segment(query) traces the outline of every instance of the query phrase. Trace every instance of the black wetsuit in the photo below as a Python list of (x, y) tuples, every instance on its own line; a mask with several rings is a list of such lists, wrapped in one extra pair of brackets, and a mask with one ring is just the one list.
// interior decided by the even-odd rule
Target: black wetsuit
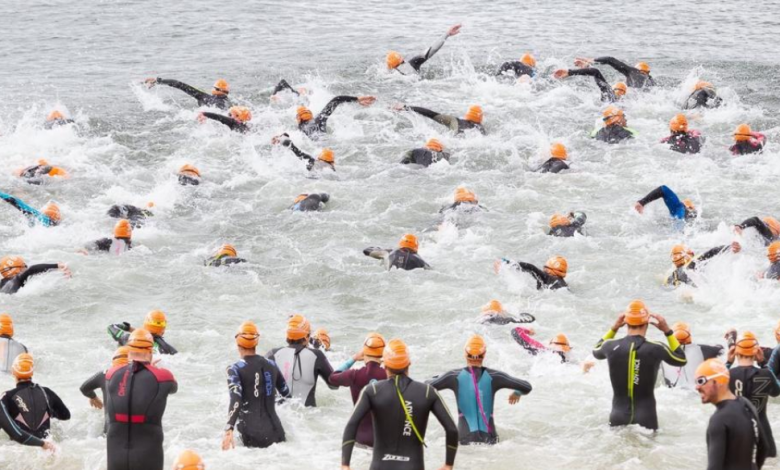
[(291, 208), (294, 211), (318, 211), (322, 209), (323, 205), (329, 201), (329, 195), (326, 193), (320, 193), (318, 194), (309, 194), (306, 198), (301, 201), (294, 204)]
[(535, 321), (535, 317), (528, 313), (520, 313), (517, 317), (509, 315), (505, 313), (490, 313), (481, 315), (478, 321), (482, 324), (486, 324), (505, 325), (513, 323), (523, 324), (526, 323), (531, 323)]
[[(364, 388), (343, 433), (342, 456), (342, 465), (349, 466), (359, 425), (362, 419), (369, 413), (373, 415), (374, 428), (374, 437), (373, 458), (369, 470), (424, 470), (424, 448), (420, 438), (424, 439), (430, 413), (434, 414), (446, 432), (446, 465), (454, 465), (458, 444), (458, 430), (438, 392), (431, 386), (415, 381), (404, 375), (381, 381), (371, 383)], [(419, 439), (406, 415), (407, 411), (420, 436)]]
[[(282, 374), (284, 380), (289, 388), (292, 397), (300, 399), (305, 406), (316, 407), (316, 389), (318, 377), (327, 383), (333, 369), (327, 358), (321, 350), (312, 349), (303, 344), (294, 344), (274, 349), (266, 353), (266, 358), (271, 360)], [(333, 389), (338, 388), (327, 385)]]
[(619, 100), (619, 97), (615, 94), (613, 89), (611, 88), (601, 72), (595, 68), (582, 68), (578, 69), (568, 69), (568, 76), (589, 76), (593, 77), (601, 93), (601, 101), (606, 102), (615, 102)]
[(483, 367), (465, 367), (467, 368), (452, 370), (427, 382), (438, 390), (451, 389), (455, 394), (458, 406), (458, 425), (459, 441), (462, 446), (474, 443), (491, 444), (497, 444), (499, 439), (494, 420), (494, 405), (496, 392), (501, 389), (510, 389), (521, 395), (528, 395), (532, 390), (532, 385), (526, 381), (512, 377), (503, 372)]
[(737, 225), (743, 230), (747, 228), (752, 227), (756, 229), (763, 240), (766, 246), (779, 239), (773, 233), (768, 225), (762, 220), (759, 217), (755, 216), (745, 220)]
[(502, 259), (503, 263), (507, 264), (513, 269), (529, 273), (535, 280), (537, 289), (540, 290), (547, 288), (553, 290), (563, 288), (567, 288), (568, 286), (564, 278), (550, 274), (532, 264), (519, 261), (513, 262), (507, 259)]
[(550, 158), (540, 167), (536, 171), (540, 173), (558, 173), (564, 170), (571, 169), (568, 165), (564, 160), (556, 158)]
[(285, 79), (281, 79), (280, 81), (275, 87), (272, 93), (272, 96), (284, 90), (288, 90), (298, 96), (301, 94), (291, 86), (289, 84)]
[(335, 171), (335, 166), (331, 163), (316, 159), (310, 155), (300, 150), (288, 137), (286, 133), (282, 135), (286, 137), (281, 142), (282, 145), (289, 148), (298, 158), (307, 162), (307, 171), (317, 170), (328, 169)]
[(481, 212), (487, 209), (476, 202), (462, 201), (457, 201), (449, 205), (442, 207), (439, 211), (439, 213), (444, 213), (454, 211), (458, 211), (462, 213), (472, 213)]
[(522, 62), (518, 61), (507, 61), (502, 64), (495, 76), (500, 76), (505, 74), (511, 71), (515, 77), (519, 77), (525, 75), (531, 77), (535, 76), (535, 69)]
[(40, 439), (44, 439), (48, 436), (52, 418), (65, 421), (69, 420), (71, 416), (70, 412), (58, 395), (49, 388), (40, 386), (30, 381), (20, 381), (14, 389), (5, 392), (2, 397), (3, 405), (17, 425), (25, 431)]
[(141, 227), (145, 222), (146, 218), (153, 216), (152, 212), (146, 209), (142, 209), (132, 205), (123, 204), (121, 205), (112, 205), (106, 214), (112, 218), (127, 219), (133, 228)]
[(583, 231), (583, 227), (587, 219), (587, 215), (581, 212), (577, 212), (573, 213), (573, 217), (570, 217), (570, 223), (567, 225), (560, 225), (550, 229), (549, 235), (557, 237), (573, 237), (577, 233), (584, 235)]
[(745, 155), (755, 153), (761, 153), (766, 142), (765, 136), (759, 133), (758, 136), (746, 141), (739, 141), (730, 147), (730, 151), (735, 155)]
[(651, 76), (612, 57), (601, 57), (594, 59), (594, 63), (609, 65), (617, 71), (625, 76), (627, 86), (638, 88), (647, 88), (656, 85), (655, 81)]
[(162, 420), (166, 407), (168, 395), (177, 393), (178, 385), (170, 371), (140, 362), (132, 362), (127, 365), (110, 369), (106, 374), (106, 406), (109, 423), (107, 437), (108, 470), (163, 470), (164, 461)]
[(181, 173), (177, 175), (179, 184), (184, 186), (191, 185), (200, 185), (200, 177), (192, 175)]
[(597, 140), (612, 144), (622, 142), (622, 141), (634, 138), (635, 131), (629, 128), (618, 125), (611, 125), (607, 126), (604, 126), (590, 135)]
[[(108, 326), (108, 334), (121, 346), (126, 345), (131, 333), (130, 324), (126, 322), (119, 324), (112, 324)], [(160, 354), (174, 355), (179, 352), (171, 345), (166, 342), (162, 336), (152, 334), (154, 341), (154, 349)]]
[(667, 143), (673, 151), (685, 154), (692, 154), (699, 153), (704, 142), (704, 137), (697, 131), (690, 131), (686, 132), (675, 132), (660, 141), (663, 143)]
[(457, 135), (462, 135), (466, 130), (475, 129), (485, 136), (486, 132), (482, 124), (477, 123), (449, 115), (441, 114), (438, 113), (425, 108), (413, 106), (408, 106), (405, 108), (416, 113), (433, 120), (438, 123), (443, 125), (448, 128)]
[(707, 430), (706, 437), (708, 452), (708, 463), (707, 470), (757, 470), (762, 467), (767, 456), (767, 448), (766, 439), (755, 409), (746, 399), (738, 397), (732, 400), (724, 400), (716, 404), (716, 411), (710, 418)]
[(76, 122), (72, 119), (66, 119), (56, 119), (44, 122), (44, 128), (49, 130), (69, 124)]
[(366, 256), (375, 251), (386, 251), (388, 254), (386, 258), (388, 269), (389, 270), (394, 267), (399, 269), (410, 270), (421, 268), (426, 269), (431, 269), (431, 267), (416, 253), (406, 248), (400, 248), (395, 250), (376, 248), (366, 248), (363, 252)]
[(236, 424), (244, 445), (248, 447), (259, 447), (264, 448), (276, 443), (285, 441), (285, 433), (281, 422), (275, 410), (275, 389), (283, 397), (290, 397), (291, 393), (282, 375), (274, 363), (261, 356), (253, 355), (245, 357), (227, 368), (230, 403), (226, 430), (232, 430)]
[(767, 280), (768, 279), (780, 280), (780, 262), (774, 262), (776, 263), (771, 263), (764, 276)]
[(11, 294), (15, 293), (25, 285), (29, 279), (32, 276), (53, 270), (58, 269), (58, 264), (37, 264), (28, 267), (19, 274), (10, 278), (0, 280), (0, 293)]
[(394, 69), (395, 71), (404, 75), (408, 75), (416, 73), (419, 73), (421, 66), (436, 54), (441, 49), (448, 38), (450, 34), (446, 34), (430, 47), (422, 54), (413, 57), (407, 61), (403, 61), (399, 66)]
[(682, 109), (694, 109), (702, 107), (705, 108), (715, 108), (721, 105), (723, 100), (717, 94), (714, 90), (704, 88), (695, 91), (689, 96)]
[(767, 415), (767, 404), (770, 397), (776, 397), (780, 395), (780, 385), (770, 370), (751, 366), (731, 366), (730, 371), (730, 380), (729, 387), (734, 394), (750, 401), (757, 411), (760, 422), (765, 432), (767, 448), (767, 457), (777, 457), (777, 451), (772, 431)]
[(44, 445), (44, 441), (25, 431), (19, 425), (10, 415), (2, 399), (0, 399), (0, 428), (13, 440), (18, 443), (23, 445), (41, 447)]
[(251, 128), (249, 124), (239, 121), (229, 116), (225, 116), (220, 114), (209, 112), (203, 112), (202, 114), (207, 118), (217, 121), (225, 125), (233, 131), (241, 133), (247, 133)]
[(29, 184), (40, 185), (44, 183), (45, 179), (44, 177), (49, 175), (53, 168), (51, 165), (36, 165), (34, 166), (28, 167), (22, 170), (19, 176), (23, 179)]
[(226, 110), (230, 108), (232, 105), (227, 95), (213, 95), (202, 91), (182, 82), (171, 79), (163, 79), (158, 77), (156, 79), (156, 83), (170, 86), (181, 90), (197, 100), (198, 106), (211, 106)]
[(303, 121), (298, 124), (299, 130), (311, 138), (316, 138), (320, 135), (326, 133), (327, 129), (327, 122), (330, 116), (340, 104), (348, 102), (357, 102), (359, 98), (351, 96), (336, 96), (325, 106), (321, 112), (312, 119), (307, 121)]
[(695, 284), (688, 275), (688, 271), (695, 271), (698, 267), (697, 262), (704, 262), (716, 256), (728, 252), (731, 248), (730, 244), (723, 246), (719, 246), (711, 249), (701, 255), (696, 257), (686, 264), (680, 267), (676, 267), (672, 274), (668, 277), (664, 284), (668, 285), (677, 286), (681, 284), (687, 284), (695, 286)]
[(644, 337), (636, 335), (614, 340), (615, 332), (611, 330), (598, 342), (592, 356), (600, 360), (607, 359), (613, 391), (612, 409), (609, 422), (611, 426), (637, 424), (652, 430), (658, 430), (658, 424), (654, 391), (658, 373), (662, 362), (675, 366), (684, 366), (686, 362), (685, 354), (671, 330), (666, 333), (668, 345), (659, 342), (647, 341)]
[[(84, 382), (80, 387), (80, 391), (82, 395), (90, 399), (98, 398), (95, 390), (101, 389), (102, 399), (105, 403), (106, 395), (106, 371), (99, 371)], [(103, 410), (105, 415), (104, 420), (104, 434), (106, 434), (108, 430), (108, 409), (104, 406)]]
[(132, 239), (107, 238), (103, 238), (95, 241), (87, 247), (88, 250), (93, 251), (109, 252), (114, 254), (118, 254), (132, 249)]
[(449, 161), (450, 155), (448, 152), (436, 152), (426, 148), (418, 148), (406, 152), (400, 163), (405, 164), (415, 164), (427, 167), (442, 160)]
[(236, 264), (244, 263), (247, 261), (242, 258), (232, 257), (225, 255), (218, 257), (213, 257), (205, 261), (204, 264), (211, 267), (228, 266)]

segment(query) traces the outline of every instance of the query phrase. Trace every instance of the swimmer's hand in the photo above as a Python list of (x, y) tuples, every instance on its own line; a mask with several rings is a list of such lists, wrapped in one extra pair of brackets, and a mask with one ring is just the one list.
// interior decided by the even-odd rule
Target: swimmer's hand
[(743, 232), (743, 228), (738, 225), (734, 225), (733, 229), (736, 234), (741, 235)]
[(460, 30), (460, 28), (463, 26), (460, 24), (459, 24), (452, 26), (448, 31), (447, 36), (450, 37), (459, 34)]
[(634, 208), (639, 214), (643, 214), (644, 207), (641, 203), (637, 202), (636, 204), (635, 202)]
[(591, 66), (594, 60), (595, 59), (589, 58), (585, 58), (579, 57), (574, 59), (574, 65), (581, 68), (586, 68)]
[(157, 83), (157, 79), (153, 77), (145, 79), (143, 83), (148, 87), (146, 88), (151, 88), (155, 86)]
[(553, 73), (553, 77), (557, 79), (561, 79), (565, 78), (569, 76), (568, 70), (564, 69), (561, 69), (557, 70)]
[(651, 319), (655, 319), (657, 322), (650, 322), (663, 333), (669, 332), (671, 330), (668, 325), (665, 319), (660, 314), (650, 313), (649, 315)]
[(625, 325), (625, 314), (620, 314), (614, 324), (611, 328), (612, 331), (616, 332), (620, 330), (621, 327)]
[(582, 363), (582, 369), (583, 373), (588, 373), (595, 365), (596, 364), (592, 361), (586, 361)]
[(226, 430), (224, 434), (221, 447), (223, 451), (226, 451), (234, 448), (235, 446), (233, 438), (233, 430)]
[(396, 111), (398, 112), (407, 110), (408, 108), (405, 104), (401, 103), (397, 103), (391, 106), (391, 110)]
[(103, 404), (99, 397), (94, 397), (96, 398), (90, 398), (89, 401), (90, 406), (98, 410), (103, 409)]
[(364, 353), (362, 350), (357, 353), (353, 355), (353, 359), (355, 362), (359, 362), (364, 360)]
[(44, 450), (54, 453), (57, 451), (57, 447), (53, 442), (49, 441), (44, 441), (42, 448)]
[(508, 401), (510, 405), (514, 405), (518, 403), (520, 401), (521, 397), (521, 395), (515, 393), (511, 393), (513, 394), (510, 394)]
[(198, 114), (197, 117), (198, 122), (202, 124), (205, 123), (207, 119), (205, 115), (202, 112)]
[(72, 277), (72, 274), (69, 268), (65, 264), (61, 263), (58, 264), (58, 269), (62, 272), (65, 277), (70, 278)]
[(376, 97), (372, 96), (361, 96), (359, 97), (358, 98), (358, 103), (362, 106), (369, 106), (373, 104), (376, 100)]
[(731, 245), (731, 249), (733, 253), (739, 253), (741, 250), (741, 246), (738, 242), (734, 241)]

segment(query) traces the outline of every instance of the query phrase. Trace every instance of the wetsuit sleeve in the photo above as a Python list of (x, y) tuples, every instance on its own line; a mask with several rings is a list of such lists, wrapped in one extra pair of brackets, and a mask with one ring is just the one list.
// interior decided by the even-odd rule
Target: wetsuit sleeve
[(738, 225), (741, 229), (743, 229), (751, 227), (755, 228), (764, 239), (769, 240), (773, 240), (774, 236), (771, 231), (762, 220), (757, 217), (752, 217), (747, 219)]
[(331, 385), (339, 387), (344, 387), (351, 386), (354, 382), (355, 370), (348, 370), (346, 369), (342, 371), (336, 371), (332, 373), (327, 382)]
[(663, 190), (663, 186), (659, 186), (659, 187), (655, 189), (642, 198), (638, 202), (643, 206), (644, 206), (653, 201), (663, 198), (664, 195)]
[(405, 153), (403, 159), (399, 162), (402, 164), (410, 164), (415, 163), (414, 154), (414, 150), (410, 150)]
[(276, 86), (273, 91), (271, 95), (275, 95), (280, 92), (284, 90), (288, 90), (295, 94), (295, 95), (299, 95), (299, 92), (290, 86), (288, 82), (287, 83), (285, 79), (282, 79)]
[(432, 411), (435, 416), (444, 429), (446, 436), (446, 451), (445, 464), (449, 466), (453, 466), (458, 447), (458, 430), (446, 406), (438, 393), (434, 390), (435, 396), (435, 400), (433, 404)]
[(278, 368), (276, 364), (272, 362), (273, 366), (277, 369), (277, 377), (276, 381), (275, 386), (279, 394), (280, 395), (285, 398), (288, 398), (292, 396), (291, 390), (290, 390), (282, 373)]
[(428, 109), (420, 107), (412, 106), (408, 108), (414, 112), (449, 127), (452, 127), (452, 120), (457, 118), (453, 116), (446, 115), (437, 113)]
[(506, 389), (511, 389), (523, 395), (527, 395), (532, 391), (532, 387), (530, 383), (526, 381), (513, 377), (503, 372), (488, 369), (487, 371), (493, 379), (493, 390)]
[(508, 71), (512, 71), (515, 76), (518, 77), (525, 75), (530, 76), (534, 76), (534, 69), (523, 63), (518, 61), (509, 61), (502, 64), (495, 76), (500, 76)]
[(720, 345), (711, 346), (709, 345), (699, 345), (702, 351), (703, 357), (706, 360), (716, 358), (722, 354), (724, 348)]
[(671, 331), (666, 336), (668, 346), (661, 343), (653, 342), (659, 346), (658, 352), (660, 355), (660, 359), (670, 365), (679, 367), (685, 365), (687, 361), (684, 350), (677, 339)]
[(11, 439), (20, 444), (31, 446), (43, 447), (44, 443), (42, 440), (35, 437), (18, 427), (11, 417), (5, 405), (5, 395), (0, 400), (0, 426), (8, 435)]
[(315, 365), (315, 369), (316, 375), (320, 376), (327, 385), (331, 388), (335, 389), (338, 388), (329, 383), (329, 379), (333, 372), (333, 368), (332, 366), (323, 352), (319, 350), (315, 350), (315, 354), (317, 355), (317, 359)]
[(316, 117), (315, 121), (320, 127), (326, 124), (327, 120), (340, 104), (347, 102), (357, 102), (359, 98), (351, 96), (337, 96), (331, 100)]
[(706, 439), (708, 451), (708, 463), (707, 470), (725, 470), (724, 465), (726, 461), (726, 451), (728, 447), (728, 434), (726, 426), (717, 416), (715, 419), (711, 419), (707, 430)]
[(287, 147), (289, 147), (292, 152), (301, 160), (305, 160), (311, 163), (315, 162), (315, 159), (310, 155), (300, 150), (291, 140), (287, 139), (281, 143)]
[(412, 58), (407, 62), (416, 70), (414, 71), (419, 71), (420, 67), (428, 60), (436, 54), (443, 46), (449, 36), (445, 35), (435, 43), (431, 46), (422, 54)]
[(775, 381), (775, 382), (780, 383), (780, 351), (780, 347), (775, 347), (772, 352), (768, 361), (767, 366)]
[(385, 249), (377, 247), (370, 247), (363, 250), (363, 254), (370, 257), (377, 259), (383, 260), (387, 258), (387, 256), (393, 251), (390, 249)]
[(608, 65), (612, 67), (620, 73), (627, 77), (629, 77), (634, 68), (612, 57), (605, 56), (594, 59), (595, 63)]
[(210, 96), (209, 94), (195, 88), (189, 85), (179, 81), (171, 79), (162, 79), (158, 77), (156, 81), (158, 84), (162, 84), (167, 85), (171, 87), (176, 88), (197, 99), (202, 99)]
[(54, 418), (59, 420), (66, 421), (71, 418), (71, 414), (69, 410), (62, 400), (55, 392), (48, 388), (44, 387), (44, 390), (48, 397), (50, 408), (51, 413)]
[(238, 122), (234, 119), (230, 117), (215, 113), (209, 112), (203, 112), (202, 114), (206, 117), (213, 120), (217, 121), (227, 126), (232, 130), (235, 130), (241, 127), (241, 123)]
[(228, 420), (226, 425), (226, 429), (229, 430), (233, 429), (238, 418), (240, 406), (243, 399), (243, 389), (240, 376), (237, 365), (236, 363), (227, 368), (227, 378), (230, 402), (229, 407)]
[(437, 390), (451, 390), (457, 393), (458, 385), (458, 375), (461, 370), (454, 370), (446, 373), (440, 376), (435, 377), (429, 381), (426, 382)]
[(24, 286), (31, 276), (39, 274), (52, 270), (58, 269), (58, 264), (37, 264), (31, 266), (24, 271), (17, 277), (17, 281), (20, 286)]
[(545, 347), (531, 338), (530, 338), (528, 329), (520, 327), (517, 327), (512, 330), (511, 334), (514, 340), (530, 354), (535, 355), (542, 351), (546, 349)]
[(601, 101), (608, 102), (615, 101), (615, 96), (613, 91), (601, 72), (595, 68), (584, 68), (580, 69), (568, 69), (568, 76), (574, 76), (578, 75), (585, 76), (589, 76), (593, 77), (601, 93)]
[(359, 425), (363, 418), (369, 413), (371, 408), (370, 399), (366, 391), (368, 387), (362, 390), (356, 405), (350, 418), (344, 430), (342, 441), (342, 466), (350, 466), (351, 458)]
[(601, 360), (606, 359), (607, 355), (606, 351), (603, 347), (606, 342), (611, 340), (616, 336), (616, 332), (611, 329), (600, 339), (595, 348), (592, 352), (594, 358)]
[(330, 197), (328, 193), (319, 193), (317, 195), (322, 203), (326, 203), (329, 201)]
[(125, 345), (129, 337), (129, 329), (130, 325), (127, 323), (120, 324), (113, 324), (108, 326), (108, 333), (120, 346)]
[[(4, 193), (0, 192), (0, 199), (4, 200), (12, 206), (27, 216), (40, 217), (41, 215), (39, 212), (19, 199), (11, 195)], [(47, 219), (49, 217), (43, 216)]]
[(710, 259), (716, 256), (726, 252), (732, 247), (728, 245), (721, 246), (715, 247), (709, 250), (698, 257), (696, 261), (705, 261)]
[(95, 391), (101, 387), (102, 377), (104, 377), (104, 372), (100, 371), (95, 374), (83, 383), (80, 388), (80, 392), (86, 397), (92, 399), (97, 398)]
[(539, 282), (545, 285), (549, 284), (549, 276), (540, 269), (532, 264), (518, 261), (509, 265), (517, 270), (529, 273), (532, 276)]
[(109, 238), (105, 238), (94, 241), (87, 248), (92, 251), (109, 251), (112, 243), (112, 240)]
[(157, 346), (159, 352), (162, 354), (174, 355), (178, 353), (177, 349), (168, 343), (162, 337), (154, 336), (154, 340)]

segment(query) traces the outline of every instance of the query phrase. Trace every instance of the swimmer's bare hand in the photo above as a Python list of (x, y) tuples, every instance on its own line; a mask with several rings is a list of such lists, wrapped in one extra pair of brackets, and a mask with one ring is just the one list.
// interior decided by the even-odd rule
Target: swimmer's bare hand
[(520, 401), (521, 397), (521, 395), (518, 395), (514, 393), (513, 393), (511, 394), (510, 395), (508, 401), (510, 405), (514, 405), (518, 403)]
[(667, 322), (664, 317), (659, 314), (651, 313), (649, 315), (651, 319), (655, 319), (657, 321), (651, 323), (662, 332), (667, 333), (670, 329)]
[(590, 58), (585, 58), (579, 57), (574, 59), (574, 65), (580, 68), (586, 68), (592, 65), (594, 59)]
[(739, 253), (741, 250), (741, 245), (738, 243), (740, 242), (733, 241), (731, 245), (731, 249), (733, 253)]
[(56, 446), (53, 442), (49, 441), (44, 441), (42, 448), (44, 450), (54, 453), (58, 450)]
[(391, 106), (391, 110), (399, 112), (407, 109), (406, 105), (402, 103), (397, 103)]
[(94, 408), (99, 410), (103, 408), (103, 404), (99, 397), (94, 397), (96, 398), (90, 398), (89, 401), (90, 406)]
[(732, 363), (734, 362), (736, 353), (736, 346), (731, 346), (728, 351), (727, 356), (727, 362)]
[(297, 89), (299, 96), (305, 96), (309, 94), (309, 92), (307, 88), (303, 87), (300, 87)]
[(341, 465), (341, 470), (351, 470), (350, 467), (351, 466)]
[(363, 361), (364, 359), (364, 352), (361, 350), (353, 356), (353, 360), (357, 362)]
[(65, 277), (70, 278), (72, 277), (72, 274), (69, 268), (65, 264), (61, 263), (58, 264), (58, 269), (62, 272)]
[(743, 229), (739, 225), (735, 225), (733, 228), (735, 233), (739, 235), (740, 235), (743, 233)]
[(612, 331), (616, 332), (620, 330), (621, 327), (625, 325), (625, 314), (620, 314), (615, 322), (612, 327)]
[(144, 80), (144, 84), (148, 87), (146, 88), (151, 88), (155, 86), (157, 82), (157, 79), (153, 77), (152, 78), (148, 78)]
[(373, 104), (376, 100), (376, 97), (372, 96), (360, 96), (362, 97), (358, 97), (358, 103), (362, 106), (369, 106)]
[(529, 336), (533, 336), (535, 335), (535, 331), (534, 329), (529, 327), (530, 328), (526, 328), (527, 333)]
[(644, 207), (641, 203), (637, 202), (636, 204), (635, 202), (634, 208), (639, 214), (643, 214), (644, 208)]
[(202, 112), (198, 114), (197, 119), (200, 124), (205, 123), (207, 119), (205, 115)]
[(447, 34), (449, 38), (450, 37), (459, 34), (460, 30), (460, 29), (462, 26), (461, 24), (457, 24), (457, 25), (452, 26), (449, 30)]
[(556, 70), (553, 74), (553, 77), (557, 79), (561, 79), (565, 78), (569, 76), (569, 74), (568, 70), (564, 69), (558, 69), (560, 70)]
[(586, 361), (582, 363), (582, 369), (583, 373), (588, 373), (595, 365), (596, 364), (592, 361)]
[(448, 465), (444, 465), (438, 470), (453, 470), (453, 466)]
[(759, 347), (756, 354), (756, 362), (760, 363), (764, 362), (765, 358), (763, 348)]
[(81, 249), (76, 252), (79, 254), (86, 255), (90, 255), (89, 254), (88, 250), (84, 249)]
[(233, 430), (226, 430), (224, 434), (221, 447), (223, 451), (226, 451), (234, 448), (235, 446), (233, 438)]

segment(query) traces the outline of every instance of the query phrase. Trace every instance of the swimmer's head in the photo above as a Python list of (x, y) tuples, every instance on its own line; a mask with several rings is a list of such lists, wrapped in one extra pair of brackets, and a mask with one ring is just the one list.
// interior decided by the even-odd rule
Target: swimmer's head
[(767, 252), (767, 256), (770, 262), (773, 263), (780, 261), (780, 241), (775, 241), (768, 246)]
[(544, 269), (548, 274), (562, 278), (565, 278), (567, 274), (568, 266), (567, 260), (563, 257), (559, 256), (556, 256), (549, 259), (545, 264)]
[(551, 157), (557, 159), (562, 160), (566, 160), (568, 156), (566, 147), (561, 143), (556, 142), (551, 145), (550, 150)]
[(49, 202), (41, 209), (41, 213), (45, 215), (56, 225), (60, 223), (61, 219), (61, 213), (59, 207), (53, 202)]
[(626, 95), (628, 89), (626, 83), (622, 82), (617, 82), (612, 88), (612, 89), (614, 93), (618, 98), (622, 97)]
[(560, 226), (567, 226), (571, 224), (569, 217), (556, 213), (550, 219), (549, 224), (550, 230)]
[(180, 453), (173, 465), (173, 470), (205, 470), (205, 465), (201, 457), (195, 452), (191, 450), (185, 450)]
[(715, 88), (713, 84), (709, 82), (699, 80), (695, 85), (694, 88), (695, 92), (696, 91), (704, 89), (715, 91)]
[(129, 348), (131, 353), (147, 354), (151, 355), (154, 345), (154, 339), (151, 333), (147, 330), (143, 328), (137, 328), (131, 332), (126, 344)]
[(296, 112), (296, 116), (298, 123), (306, 122), (314, 118), (313, 117), (312, 113), (309, 109), (304, 106), (299, 106)]
[(443, 152), (444, 148), (442, 143), (437, 139), (433, 138), (432, 138), (426, 142), (425, 147), (430, 150), (436, 152)]
[(130, 348), (127, 346), (120, 346), (115, 352), (112, 358), (112, 367), (118, 367), (126, 365), (129, 363), (129, 356)]
[(363, 345), (362, 351), (365, 357), (373, 358), (378, 360), (382, 358), (386, 344), (384, 337), (380, 334), (375, 332), (369, 334), (366, 338)]
[(251, 321), (244, 321), (239, 327), (235, 336), (236, 343), (240, 348), (249, 349), (255, 349), (259, 341), (260, 335), (256, 324)]
[(0, 335), (5, 337), (12, 338), (14, 334), (14, 328), (13, 321), (10, 315), (6, 313), (2, 313), (0, 316)]
[(504, 308), (500, 301), (493, 299), (489, 303), (485, 305), (481, 308), (482, 314), (487, 315), (496, 314), (500, 314), (504, 313)]
[(335, 161), (334, 154), (333, 150), (329, 148), (323, 148), (318, 158), (318, 160), (334, 165)]
[(218, 79), (214, 84), (212, 90), (212, 95), (217, 96), (227, 96), (230, 91), (230, 85), (226, 80), (222, 79)]
[(552, 350), (565, 353), (569, 352), (571, 349), (570, 343), (567, 336), (561, 332), (551, 339), (549, 346)]
[(647, 76), (650, 72), (650, 65), (645, 62), (638, 62), (635, 66), (635, 68), (639, 70), (639, 71)]
[(43, 159), (39, 159), (38, 161), (37, 159), (37, 165), (42, 166), (48, 166), (49, 164), (47, 160)]
[(735, 344), (735, 352), (737, 356), (750, 357), (755, 357), (759, 351), (759, 344), (755, 334), (749, 331), (744, 331), (737, 340)]
[(132, 229), (131, 225), (129, 221), (125, 219), (121, 219), (115, 224), (114, 231), (114, 238), (128, 240), (130, 240), (132, 236)]
[(463, 118), (468, 121), (479, 124), (481, 124), (483, 119), (483, 112), (481, 107), (477, 105), (471, 105)]
[(21, 273), (27, 266), (22, 257), (16, 256), (7, 256), (0, 259), (0, 274), (3, 279), (8, 279), (13, 277)]
[(246, 123), (252, 120), (252, 114), (248, 107), (243, 106), (234, 106), (229, 109), (228, 114), (234, 119), (242, 123)]
[(536, 61), (533, 55), (526, 53), (521, 57), (520, 62), (532, 68), (536, 68)]
[(311, 329), (309, 322), (305, 317), (299, 314), (293, 314), (288, 320), (286, 333), (288, 342), (297, 342), (308, 339), (310, 335)]
[(179, 170), (179, 174), (184, 175), (189, 177), (193, 177), (200, 178), (201, 174), (197, 168), (190, 164), (184, 164)]
[(390, 70), (396, 69), (399, 66), (405, 61), (399, 52), (391, 51), (387, 53), (386, 60), (387, 68)]
[(167, 319), (165, 313), (160, 310), (152, 310), (146, 315), (143, 326), (144, 328), (154, 335), (159, 336), (163, 336), (167, 327)]
[(32, 379), (34, 372), (34, 361), (33, 356), (27, 353), (21, 353), (14, 360), (11, 367), (12, 373), (17, 380), (18, 381), (28, 381)]
[(744, 123), (739, 125), (738, 125), (734, 132), (733, 136), (735, 141), (739, 142), (744, 141), (749, 141), (753, 137), (751, 128), (748, 124)]
[(692, 200), (688, 199), (684, 199), (682, 202), (686, 209), (691, 212), (695, 213), (696, 212), (696, 208)]
[(650, 320), (650, 313), (643, 301), (639, 300), (634, 300), (629, 305), (625, 313), (625, 323), (631, 327), (641, 327), (647, 325)]
[(676, 267), (681, 267), (685, 265), (690, 262), (694, 254), (692, 251), (682, 244), (678, 244), (673, 247), (670, 254), (671, 259)]
[(216, 253), (214, 257), (218, 259), (225, 257), (233, 257), (233, 258), (237, 257), (237, 252), (234, 246), (230, 244), (223, 244)]
[(413, 253), (417, 253), (419, 247), (418, 240), (416, 236), (412, 234), (405, 234), (400, 240), (398, 245), (399, 249), (407, 249), (413, 252)]
[(58, 110), (52, 110), (47, 116), (46, 121), (49, 122), (61, 120), (65, 120), (63, 113)]
[(325, 351), (330, 351), (331, 340), (328, 332), (324, 329), (319, 329), (315, 330), (314, 334), (312, 335), (311, 342), (314, 347), (322, 346)]
[(669, 124), (669, 128), (672, 133), (686, 133), (688, 130), (688, 121), (685, 115), (680, 113), (676, 115), (671, 119)]
[(307, 194), (301, 194), (297, 196), (294, 201), (294, 204), (297, 204), (302, 201), (306, 199), (309, 195)]
[(383, 354), (383, 362), (388, 371), (388, 375), (392, 374), (396, 375), (406, 373), (407, 370), (411, 363), (410, 355), (408, 347), (401, 339), (392, 339), (387, 344)]
[(728, 391), (730, 376), (728, 368), (718, 359), (709, 359), (698, 366), (695, 372), (695, 377), (696, 389), (699, 393), (703, 403), (717, 403), (720, 399), (721, 394)]
[(692, 340), (692, 337), (689, 325), (683, 322), (678, 322), (672, 325), (672, 329), (675, 337), (681, 344), (686, 345), (691, 344)]
[(776, 237), (780, 236), (780, 221), (773, 217), (768, 216), (761, 219), (764, 223), (770, 230), (772, 234)]
[(603, 120), (606, 126), (617, 125), (624, 126), (626, 123), (626, 119), (623, 110), (614, 106), (610, 106), (604, 110), (603, 115)]
[(461, 202), (478, 203), (477, 198), (474, 192), (471, 191), (464, 187), (457, 187), (454, 194), (454, 198), (455, 202)]
[(465, 357), (470, 365), (480, 365), (484, 359), (487, 349), (486, 343), (483, 337), (477, 334), (475, 334), (467, 340), (464, 346)]

